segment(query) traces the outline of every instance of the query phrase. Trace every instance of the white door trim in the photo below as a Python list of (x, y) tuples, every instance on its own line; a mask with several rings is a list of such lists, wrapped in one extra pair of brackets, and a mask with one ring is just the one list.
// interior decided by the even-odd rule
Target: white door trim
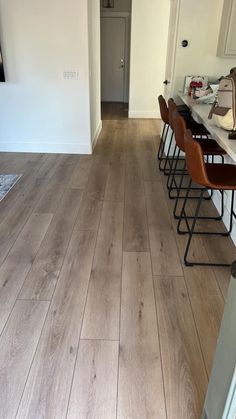
[[(166, 70), (165, 74), (167, 79), (168, 72), (169, 58), (169, 53), (172, 49), (173, 51), (172, 64), (170, 72), (171, 83), (171, 87), (168, 96), (173, 96), (174, 88), (174, 79), (176, 63), (177, 46), (177, 42), (179, 31), (179, 24), (180, 12), (181, 0), (171, 0), (170, 9), (169, 29), (168, 40), (167, 49), (166, 66)], [(174, 21), (171, 22), (171, 7), (173, 7), (173, 1), (176, 1), (176, 12), (175, 16)], [(172, 40), (170, 36), (171, 30), (170, 25), (174, 23), (174, 39)], [(165, 97), (167, 94), (167, 89), (163, 89), (165, 90)], [(167, 99), (170, 97), (166, 98)]]
[(129, 12), (118, 12), (106, 11), (102, 11), (101, 14), (101, 18), (124, 18), (125, 20), (125, 60), (124, 81), (124, 91), (123, 95), (124, 101), (128, 103), (129, 99), (129, 89), (130, 57), (130, 42), (131, 20), (131, 13)]

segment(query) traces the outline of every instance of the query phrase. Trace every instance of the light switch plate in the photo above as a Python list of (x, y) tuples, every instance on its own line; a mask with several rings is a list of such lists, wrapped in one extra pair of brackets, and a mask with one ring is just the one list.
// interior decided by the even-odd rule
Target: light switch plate
[(65, 70), (63, 73), (63, 79), (68, 80), (78, 80), (78, 71), (70, 70)]

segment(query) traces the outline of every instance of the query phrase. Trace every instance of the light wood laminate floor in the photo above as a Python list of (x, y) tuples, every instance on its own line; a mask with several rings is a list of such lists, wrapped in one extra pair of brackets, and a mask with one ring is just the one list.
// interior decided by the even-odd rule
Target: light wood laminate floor
[[(229, 269), (187, 268), (183, 266), (182, 255), (186, 238), (176, 236), (176, 227), (171, 214), (173, 203), (167, 199), (164, 177), (158, 172), (155, 157), (158, 144), (159, 123), (154, 120), (117, 120), (103, 121), (103, 130), (92, 156), (0, 153), (0, 172), (23, 173), (22, 178), (0, 204), (0, 419), (199, 419), (205, 396), (230, 276)], [(207, 260), (217, 257), (233, 260), (235, 251), (230, 239), (194, 237), (193, 257), (201, 256)], [(203, 211), (215, 212), (212, 204), (207, 202)]]

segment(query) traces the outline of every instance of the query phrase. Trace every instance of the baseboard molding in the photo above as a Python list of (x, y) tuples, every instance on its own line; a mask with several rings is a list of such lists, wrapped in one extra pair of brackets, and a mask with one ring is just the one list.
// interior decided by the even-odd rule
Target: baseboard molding
[(47, 153), (70, 154), (92, 154), (92, 149), (90, 143), (72, 143), (68, 142), (60, 143), (52, 143), (40, 142), (38, 139), (34, 141), (23, 142), (19, 143), (20, 142), (0, 142), (0, 152), (23, 152), (28, 153), (26, 152), (39, 153)]
[(160, 118), (160, 114), (159, 111), (137, 111), (129, 110), (129, 114), (128, 115), (130, 119), (158, 119)]
[(98, 139), (102, 129), (102, 121), (99, 121), (99, 123), (95, 132), (94, 136), (92, 140), (92, 149), (94, 149), (96, 145)]

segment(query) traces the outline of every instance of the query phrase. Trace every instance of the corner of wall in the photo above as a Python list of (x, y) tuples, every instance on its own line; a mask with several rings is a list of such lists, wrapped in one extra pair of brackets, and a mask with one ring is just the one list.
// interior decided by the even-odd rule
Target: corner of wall
[(93, 151), (95, 147), (100, 134), (102, 129), (102, 121), (100, 120), (93, 136), (92, 141), (92, 151)]

